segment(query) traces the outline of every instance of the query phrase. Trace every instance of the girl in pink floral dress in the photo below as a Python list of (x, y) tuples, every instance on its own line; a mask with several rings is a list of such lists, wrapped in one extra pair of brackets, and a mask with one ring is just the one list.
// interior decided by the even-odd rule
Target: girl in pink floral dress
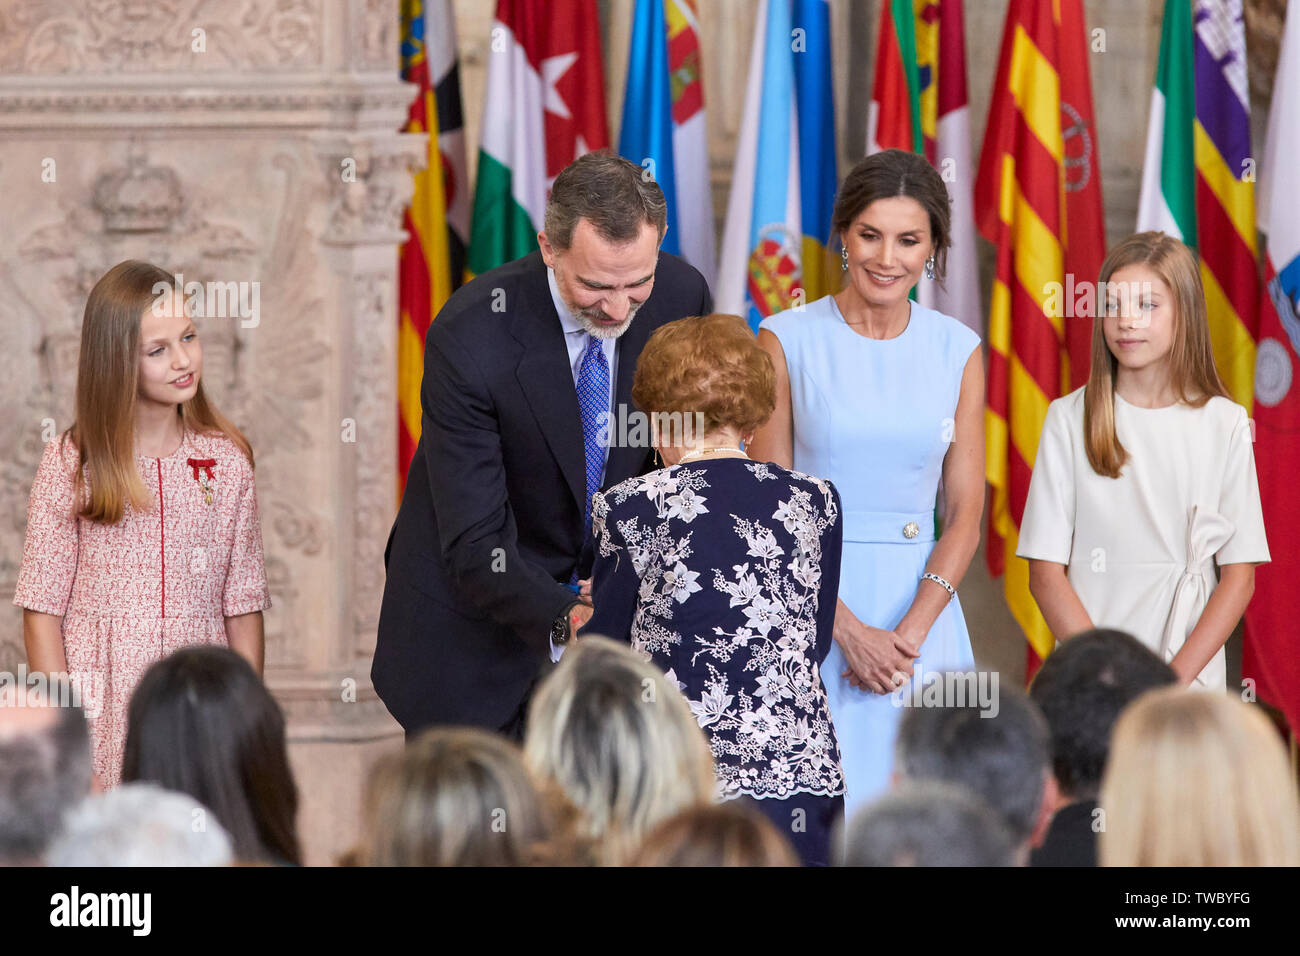
[(200, 644), (229, 645), (261, 673), (264, 651), (262, 611), (270, 607), (250, 448), (244, 436), (207, 399), (201, 386), (202, 354), (195, 328), (171, 289), (174, 277), (154, 265), (127, 260), (104, 274), (90, 294), (83, 319), (74, 425), (47, 445), (31, 490), (24, 552), (14, 603), (24, 608), (24, 635), (31, 672), (68, 673), (90, 720), (95, 771), (106, 788), (120, 780), (128, 700), (148, 666), (181, 647)]

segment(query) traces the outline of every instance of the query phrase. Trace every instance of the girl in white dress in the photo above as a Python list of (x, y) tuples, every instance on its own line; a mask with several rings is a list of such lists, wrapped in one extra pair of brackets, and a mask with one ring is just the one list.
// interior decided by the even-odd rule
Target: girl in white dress
[(1227, 396), (1214, 365), (1204, 296), (1194, 254), (1178, 240), (1157, 231), (1130, 236), (1114, 247), (1103, 264), (1097, 298), (1100, 315), (1093, 328), (1091, 374), (1087, 385), (1049, 404), (1035, 461), (1016, 554), (1030, 560), (1030, 590), (1058, 640), (1096, 626), (1130, 631), (1171, 665), (1184, 685), (1223, 690), (1226, 684), (1224, 644), (1241, 618), (1254, 588), (1254, 565), (1269, 561), (1247, 412)]

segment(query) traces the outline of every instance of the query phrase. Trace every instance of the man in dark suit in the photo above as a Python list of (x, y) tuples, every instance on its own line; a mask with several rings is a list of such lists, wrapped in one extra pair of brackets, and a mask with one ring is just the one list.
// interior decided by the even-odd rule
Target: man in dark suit
[[(577, 159), (555, 179), (537, 252), (478, 276), (449, 299), (427, 332), (422, 390), (422, 434), (385, 553), (387, 578), (371, 675), (376, 691), (409, 736), (432, 724), (473, 724), (521, 738), (530, 690), (591, 610), (578, 591), (591, 569), (590, 494), (651, 468), (649, 440), (621, 444), (617, 420), (633, 413), (631, 389), (637, 357), (652, 331), (671, 320), (712, 311), (708, 287), (696, 269), (659, 249), (667, 224), (664, 194), (639, 166), (604, 152)], [(606, 434), (595, 435), (593, 422), (603, 415)]]

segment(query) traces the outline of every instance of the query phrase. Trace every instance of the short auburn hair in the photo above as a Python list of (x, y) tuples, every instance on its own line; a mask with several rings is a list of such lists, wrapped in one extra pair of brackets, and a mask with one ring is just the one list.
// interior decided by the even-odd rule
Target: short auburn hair
[(636, 405), (647, 414), (665, 413), (700, 414), (705, 434), (722, 427), (735, 427), (745, 434), (766, 422), (775, 408), (775, 373), (770, 357), (759, 345), (747, 322), (737, 315), (716, 313), (683, 318), (663, 325), (652, 334), (638, 357), (632, 393)]

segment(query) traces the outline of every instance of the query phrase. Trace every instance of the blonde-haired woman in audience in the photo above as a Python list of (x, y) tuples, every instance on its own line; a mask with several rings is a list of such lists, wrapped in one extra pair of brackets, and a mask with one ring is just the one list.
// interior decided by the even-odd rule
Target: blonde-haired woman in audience
[(357, 861), (372, 866), (514, 866), (531, 864), (553, 833), (554, 815), (524, 765), (518, 748), (503, 737), (473, 728), (437, 728), (422, 733), (401, 752), (379, 759), (368, 782), (363, 805), (363, 838)]
[(1099, 843), (1100, 864), (1108, 866), (1300, 866), (1300, 801), (1281, 738), (1261, 711), (1228, 695), (1192, 693), (1176, 687), (1147, 692), (1123, 712), (1115, 728), (1099, 800), (1106, 821)]
[(693, 807), (663, 822), (649, 834), (633, 860), (633, 865), (644, 867), (796, 867), (800, 861), (793, 848), (771, 821), (751, 805), (740, 801), (728, 801), (720, 805)]
[(605, 637), (585, 636), (568, 649), (553, 673), (541, 684), (530, 706), (524, 749), (525, 760), (543, 786), (554, 783), (577, 808), (581, 818), (579, 835), (597, 843), (596, 861), (608, 865), (624, 865), (646, 835), (657, 823), (691, 806), (710, 802), (715, 789), (713, 760), (707, 743), (679, 690), (661, 672), (634, 651)]

